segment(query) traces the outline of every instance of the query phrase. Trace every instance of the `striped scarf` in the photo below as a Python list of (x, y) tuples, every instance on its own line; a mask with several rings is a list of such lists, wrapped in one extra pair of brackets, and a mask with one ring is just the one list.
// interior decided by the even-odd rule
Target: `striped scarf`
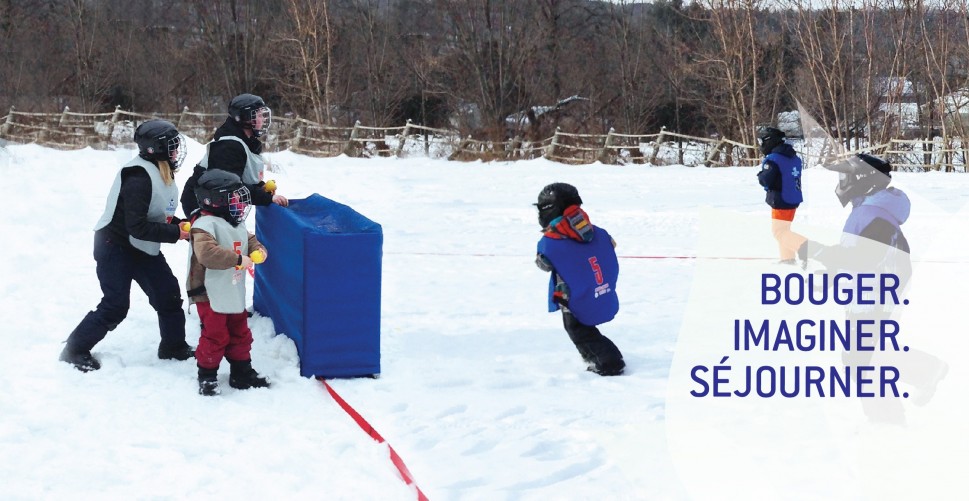
[(570, 238), (579, 242), (589, 242), (593, 239), (594, 233), (594, 228), (586, 212), (581, 209), (579, 205), (573, 205), (568, 207), (564, 210), (563, 215), (552, 220), (547, 227), (543, 230), (543, 234), (549, 238), (560, 239)]

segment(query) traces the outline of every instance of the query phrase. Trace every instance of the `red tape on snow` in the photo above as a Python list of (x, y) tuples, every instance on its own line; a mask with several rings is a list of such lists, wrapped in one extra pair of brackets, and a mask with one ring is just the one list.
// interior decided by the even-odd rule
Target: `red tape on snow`
[[(379, 443), (386, 443), (385, 439), (368, 423), (364, 417), (351, 406), (322, 378), (316, 378), (322, 383), (329, 394), (339, 405), (358, 425), (362, 429), (373, 439)], [(397, 469), (401, 477), (407, 485), (413, 485), (417, 493), (417, 499), (420, 501), (428, 501), (428, 499), (417, 485), (414, 479), (402, 459), (396, 452), (392, 446), (388, 443), (390, 459)]]
[[(674, 259), (686, 260), (691, 259), (711, 259), (734, 260), (769, 260), (777, 258), (761, 257), (705, 257), (686, 255), (618, 255), (617, 258), (622, 259), (651, 259), (655, 260)], [(434, 256), (452, 256), (475, 257), (510, 257), (521, 258), (526, 257), (519, 254), (468, 253), (428, 252), (385, 252), (385, 254), (394, 255), (411, 255)]]

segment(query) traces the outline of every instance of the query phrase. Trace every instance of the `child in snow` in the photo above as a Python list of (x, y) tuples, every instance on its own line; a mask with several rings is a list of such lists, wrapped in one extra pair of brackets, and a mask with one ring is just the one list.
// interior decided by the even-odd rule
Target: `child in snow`
[(201, 335), (196, 353), (198, 369), (199, 394), (209, 396), (220, 394), (217, 378), (218, 369), (223, 356), (230, 364), (229, 386), (238, 389), (270, 387), (270, 383), (252, 368), (250, 355), (252, 335), (247, 323), (245, 271), (254, 264), (250, 253), (260, 251), (264, 260), (266, 249), (243, 225), (251, 206), (248, 189), (237, 175), (223, 170), (210, 169), (201, 176), (195, 191), (201, 212), (191, 229), (191, 244), (189, 275), (187, 282), (189, 301), (195, 304), (202, 323)]
[(760, 170), (757, 174), (759, 184), (763, 187), (766, 193), (765, 202), (772, 208), (772, 232), (779, 248), (781, 264), (796, 264), (795, 254), (798, 248), (805, 242), (806, 238), (790, 230), (796, 210), (803, 201), (801, 185), (802, 162), (792, 146), (785, 141), (785, 132), (772, 127), (765, 127), (760, 134), (760, 149), (764, 156)]
[(582, 201), (575, 187), (565, 183), (552, 183), (539, 192), (537, 203), (539, 222), (543, 229), (543, 236), (538, 243), (536, 265), (544, 271), (551, 272), (549, 291), (549, 312), (561, 310), (566, 331), (591, 371), (603, 376), (622, 375), (625, 365), (622, 354), (612, 341), (600, 333), (596, 326), (612, 320), (618, 311), (619, 305), (615, 288), (618, 276), (618, 260), (614, 249), (615, 242), (606, 230), (592, 225), (587, 215), (580, 207)]
[[(902, 189), (891, 186), (893, 166), (886, 160), (863, 152), (826, 168), (841, 173), (835, 193), (843, 207), (852, 206), (843, 227), (841, 241), (836, 245), (828, 246), (809, 240), (798, 249), (801, 260), (813, 259), (827, 268), (828, 272), (845, 273), (851, 275), (894, 276), (900, 291), (898, 297), (904, 297), (913, 271), (909, 243), (902, 229), (911, 212), (911, 202)], [(846, 367), (877, 365), (896, 368), (901, 372), (899, 382), (913, 387), (912, 403), (924, 406), (932, 399), (940, 382), (948, 374), (948, 364), (932, 354), (906, 346), (903, 358), (890, 351), (880, 354), (857, 345), (854, 350), (842, 351), (842, 361)], [(861, 404), (866, 416), (873, 422), (904, 424), (906, 411), (900, 398), (862, 398)], [(877, 323), (900, 316), (902, 308), (889, 301), (882, 304), (874, 300), (850, 305), (846, 309), (846, 316), (851, 321)]]
[(138, 155), (120, 168), (109, 193), (105, 212), (95, 227), (94, 252), (97, 275), (103, 295), (96, 309), (88, 313), (69, 336), (59, 358), (83, 372), (98, 370), (101, 362), (91, 354), (91, 349), (126, 318), (130, 305), (130, 290), (135, 282), (148, 296), (150, 305), (156, 310), (161, 338), (157, 354), (160, 359), (185, 361), (193, 357), (193, 350), (185, 341), (185, 318), (178, 283), (161, 250), (161, 244), (187, 240), (189, 235), (177, 226), (181, 221), (175, 217), (177, 189), (174, 175), (187, 154), (184, 139), (172, 123), (162, 120), (149, 120), (138, 126), (133, 136), (138, 146)]

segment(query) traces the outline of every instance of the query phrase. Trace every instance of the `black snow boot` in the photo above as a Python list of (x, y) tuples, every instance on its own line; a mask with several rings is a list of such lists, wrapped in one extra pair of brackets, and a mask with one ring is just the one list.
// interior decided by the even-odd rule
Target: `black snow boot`
[(193, 358), (196, 350), (186, 343), (182, 342), (180, 345), (170, 346), (163, 344), (159, 345), (158, 352), (158, 358), (165, 360), (176, 360), (183, 361)]
[(205, 396), (213, 396), (220, 395), (221, 391), (218, 384), (217, 375), (218, 369), (208, 369), (199, 367), (198, 370), (199, 394)]
[(230, 374), (229, 383), (232, 388), (243, 390), (251, 388), (266, 388), (270, 387), (270, 382), (258, 374), (253, 368), (251, 364), (251, 360), (239, 361), (229, 360), (230, 366)]
[(599, 365), (590, 365), (589, 370), (601, 376), (618, 376), (624, 373), (625, 364), (623, 360), (621, 359), (612, 363)]
[(93, 357), (89, 350), (76, 350), (67, 345), (62, 351), (58, 360), (72, 364), (78, 370), (82, 372), (88, 372), (100, 369), (101, 365), (97, 359)]

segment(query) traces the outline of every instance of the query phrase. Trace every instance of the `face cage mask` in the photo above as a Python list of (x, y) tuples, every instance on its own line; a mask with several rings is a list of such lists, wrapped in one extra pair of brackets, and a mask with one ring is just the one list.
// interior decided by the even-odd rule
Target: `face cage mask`
[(249, 189), (244, 186), (232, 192), (229, 196), (229, 215), (241, 224), (246, 219), (251, 208), (251, 202)]
[[(255, 137), (259, 137), (265, 134), (268, 130), (272, 121), (271, 108), (264, 106), (255, 110), (251, 111), (248, 121), (248, 123)], [(257, 127), (257, 123), (260, 123), (259, 127)]]
[(187, 155), (187, 148), (181, 146), (185, 144), (185, 138), (181, 133), (167, 140), (167, 148), (168, 158), (173, 171), (177, 171)]

